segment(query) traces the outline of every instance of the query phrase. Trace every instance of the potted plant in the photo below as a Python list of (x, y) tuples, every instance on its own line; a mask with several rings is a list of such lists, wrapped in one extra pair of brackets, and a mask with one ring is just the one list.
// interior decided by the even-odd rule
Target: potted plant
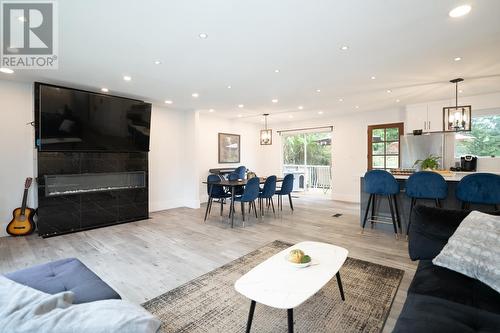
[(439, 160), (442, 158), (439, 156), (430, 154), (427, 158), (423, 160), (419, 160), (415, 161), (414, 166), (420, 165), (420, 170), (437, 170), (439, 166)]

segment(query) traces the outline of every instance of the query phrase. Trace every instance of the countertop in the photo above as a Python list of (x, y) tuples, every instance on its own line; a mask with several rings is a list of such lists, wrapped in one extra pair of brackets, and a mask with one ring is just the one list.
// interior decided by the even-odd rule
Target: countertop
[[(443, 176), (443, 178), (447, 181), (454, 182), (458, 182), (464, 177), (467, 175), (475, 173), (476, 172), (452, 172), (452, 176)], [(409, 175), (394, 175), (395, 178), (399, 180), (405, 180), (409, 178)], [(496, 174), (500, 175), (500, 172), (496, 172), (480, 171), (480, 173), (484, 172)], [(364, 175), (360, 176), (364, 178)]]

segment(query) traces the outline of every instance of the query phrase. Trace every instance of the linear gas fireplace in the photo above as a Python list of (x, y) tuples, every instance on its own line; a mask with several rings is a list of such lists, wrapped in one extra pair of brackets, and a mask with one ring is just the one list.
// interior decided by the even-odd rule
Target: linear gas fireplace
[(96, 173), (76, 174), (54, 175), (45, 175), (45, 192), (46, 196), (55, 196), (77, 194), (97, 192), (117, 190), (123, 190), (140, 188), (144, 188), (146, 183), (146, 175), (144, 171), (137, 171), (135, 172)]

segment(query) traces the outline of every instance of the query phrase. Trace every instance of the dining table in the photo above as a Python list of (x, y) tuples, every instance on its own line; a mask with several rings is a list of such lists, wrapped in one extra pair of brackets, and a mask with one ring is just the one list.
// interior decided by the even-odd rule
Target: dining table
[[(213, 186), (222, 186), (230, 188), (231, 198), (230, 209), (231, 215), (230, 213), (231, 219), (231, 228), (235, 227), (234, 226), (234, 215), (232, 212), (234, 211), (234, 207), (235, 191), (236, 187), (240, 186), (244, 187), (247, 183), (249, 179), (244, 179), (230, 180), (222, 178), (220, 181), (204, 181), (201, 183), (209, 185), (209, 202), (210, 202)], [(259, 183), (264, 184), (267, 178), (265, 177), (259, 177)], [(205, 221), (208, 215), (209, 209), (208, 203), (205, 214)], [(283, 178), (277, 178), (276, 183), (283, 182)]]

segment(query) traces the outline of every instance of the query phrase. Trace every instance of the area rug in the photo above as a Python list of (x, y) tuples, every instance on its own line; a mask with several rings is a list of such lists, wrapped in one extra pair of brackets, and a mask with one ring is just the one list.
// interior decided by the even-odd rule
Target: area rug
[[(222, 333), (245, 332), (250, 301), (235, 291), (233, 286), (236, 280), (251, 269), (274, 254), (292, 245), (281, 241), (275, 241), (166, 293), (144, 303), (143, 307), (158, 317), (162, 322), (160, 332), (166, 333), (177, 332), (213, 332)], [(314, 333), (325, 332), (381, 332), (403, 275), (404, 271), (352, 258), (348, 258), (340, 271), (346, 300), (341, 300), (337, 283), (335, 277), (315, 295), (294, 310), (295, 332)], [(251, 332), (287, 332), (287, 312), (257, 304)]]

